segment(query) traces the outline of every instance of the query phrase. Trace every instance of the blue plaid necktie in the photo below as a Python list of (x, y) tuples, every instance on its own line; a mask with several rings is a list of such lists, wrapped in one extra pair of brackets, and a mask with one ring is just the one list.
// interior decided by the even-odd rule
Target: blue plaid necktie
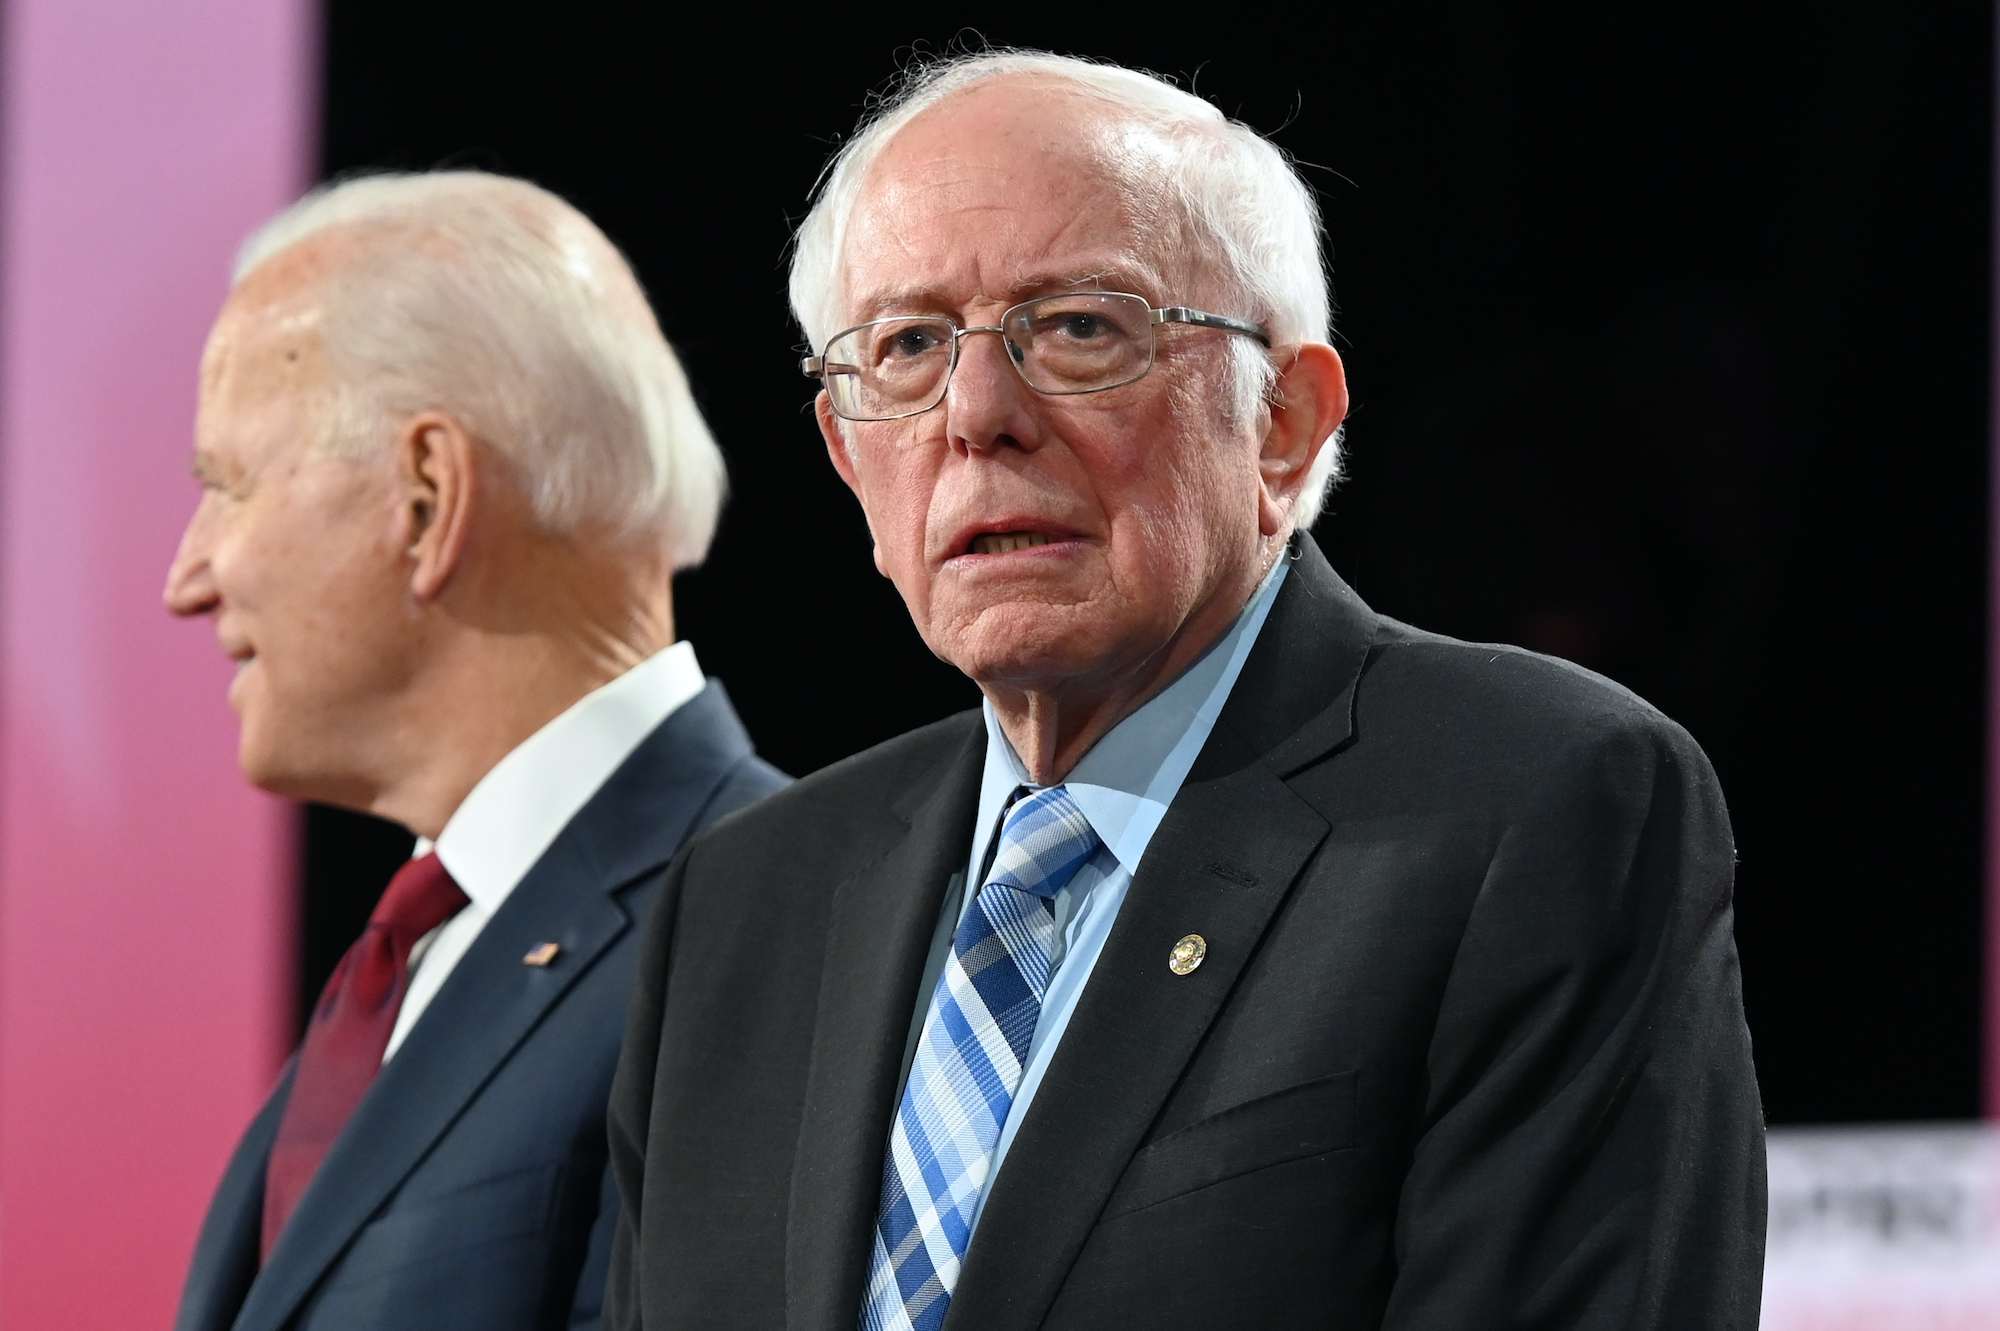
[(1052, 899), (1102, 843), (1068, 792), (1059, 786), (1032, 792), (1009, 810), (986, 883), (958, 926), (950, 956), (935, 988), (890, 1142), (861, 1325), (867, 1331), (936, 1331), (948, 1310), (997, 1141), (1020, 1082), (1046, 989), (1054, 930)]

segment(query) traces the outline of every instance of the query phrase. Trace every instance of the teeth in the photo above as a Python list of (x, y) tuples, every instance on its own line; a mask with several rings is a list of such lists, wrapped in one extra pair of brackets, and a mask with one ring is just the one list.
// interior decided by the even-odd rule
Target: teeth
[(1008, 533), (986, 533), (975, 538), (971, 545), (972, 553), (983, 554), (1008, 553), (1049, 544), (1053, 538), (1043, 533), (1031, 532), (1012, 532)]

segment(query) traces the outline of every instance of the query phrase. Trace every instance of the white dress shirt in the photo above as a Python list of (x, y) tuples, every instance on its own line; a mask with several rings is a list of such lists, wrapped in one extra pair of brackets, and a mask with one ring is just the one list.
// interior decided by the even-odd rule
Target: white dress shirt
[[(1060, 1042), (1150, 842), (1210, 734), (1269, 613), (1291, 561), (1282, 555), (1227, 633), (1174, 682), (1111, 730), (1081, 759), (1063, 784), (1104, 844), (1054, 897), (1057, 934), (1053, 941), (1050, 974), (1022, 1076), (1001, 1131), (973, 1221), (975, 1226), (1021, 1123)], [(1033, 784), (988, 702), (984, 707), (988, 739), (975, 834), (964, 882), (979, 884), (1009, 799), (1020, 786)], [(961, 912), (970, 908), (976, 892), (966, 892)]]
[(410, 979), (383, 1060), (392, 1057), (473, 941), (559, 834), (633, 751), (672, 713), (706, 686), (691, 644), (683, 641), (671, 646), (582, 698), (508, 753), (468, 793), (433, 843), (420, 838), (413, 854), (420, 856), (434, 848), (443, 864), (470, 903), (413, 947)]

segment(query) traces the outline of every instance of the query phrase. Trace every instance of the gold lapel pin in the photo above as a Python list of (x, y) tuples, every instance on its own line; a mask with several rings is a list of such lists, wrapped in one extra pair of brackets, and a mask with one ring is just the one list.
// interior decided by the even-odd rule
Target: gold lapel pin
[(559, 944), (554, 942), (545, 942), (540, 944), (523, 957), (523, 962), (528, 965), (545, 968), (549, 966), (559, 953), (561, 949)]
[(1206, 940), (1200, 935), (1191, 933), (1178, 941), (1170, 953), (1168, 965), (1173, 974), (1184, 976), (1189, 974), (1199, 967), (1205, 958), (1207, 950)]

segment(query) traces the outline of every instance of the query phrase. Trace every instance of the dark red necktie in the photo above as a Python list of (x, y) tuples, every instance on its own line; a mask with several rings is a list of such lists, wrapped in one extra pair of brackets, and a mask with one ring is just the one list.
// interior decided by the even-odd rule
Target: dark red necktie
[(261, 1251), (265, 1259), (333, 1143), (379, 1071), (407, 985), (409, 955), (418, 939), (463, 908), (469, 902), (433, 852), (408, 863), (392, 879), (365, 929), (337, 966), (316, 1006), (301, 1049), (290, 1097), (267, 1163)]

